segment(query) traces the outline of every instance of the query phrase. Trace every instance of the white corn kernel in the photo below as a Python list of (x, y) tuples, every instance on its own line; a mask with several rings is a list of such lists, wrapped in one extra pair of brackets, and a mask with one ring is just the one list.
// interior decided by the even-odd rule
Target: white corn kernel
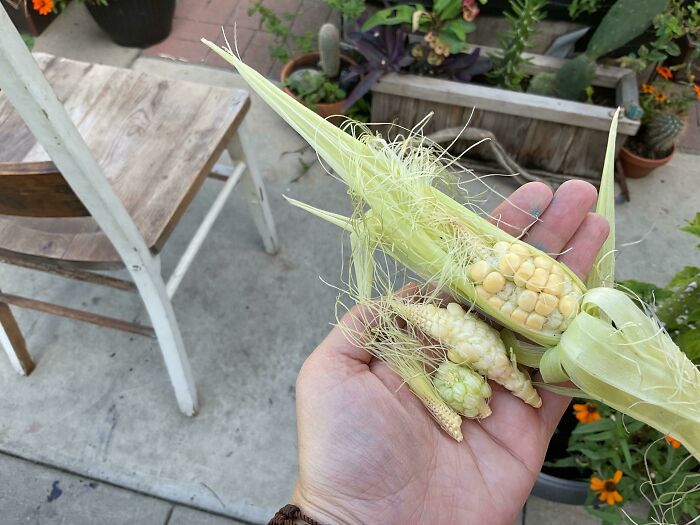
[(500, 310), (503, 305), (504, 305), (504, 301), (498, 297), (494, 295), (488, 299), (488, 302), (495, 308), (499, 310)]
[(550, 270), (551, 269), (553, 265), (553, 261), (543, 256), (537, 256), (534, 260), (534, 265), (538, 268), (542, 268), (546, 270)]
[(502, 314), (508, 317), (510, 317), (515, 309), (514, 305), (510, 302), (506, 302), (501, 306), (500, 310)]
[(531, 254), (530, 250), (525, 246), (520, 244), (515, 243), (513, 244), (512, 244), (509, 251), (518, 255), (519, 255), (524, 258), (529, 258)]
[(509, 249), (510, 248), (510, 244), (504, 241), (499, 241), (493, 246), (494, 252), (498, 255), (505, 255)]
[(492, 295), (486, 291), (483, 286), (479, 285), (475, 287), (476, 289), (477, 294), (481, 297), (485, 299), (487, 299)]
[(524, 324), (528, 316), (528, 312), (525, 311), (519, 308), (516, 308), (511, 315), (511, 319), (515, 321), (516, 323), (520, 324)]

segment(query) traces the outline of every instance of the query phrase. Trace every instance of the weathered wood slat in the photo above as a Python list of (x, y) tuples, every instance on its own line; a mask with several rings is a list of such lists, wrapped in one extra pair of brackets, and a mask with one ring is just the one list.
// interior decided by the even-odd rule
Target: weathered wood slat
[(0, 309), (3, 303), (4, 303), (49, 314), (67, 318), (135, 334), (148, 337), (155, 337), (155, 333), (152, 327), (126, 321), (50, 303), (20, 296), (0, 292)]
[[(395, 97), (403, 97), (466, 107), (475, 107), (479, 110), (530, 118), (569, 125), (575, 123), (577, 127), (584, 127), (596, 130), (607, 131), (613, 108), (609, 108), (565, 100), (493, 88), (479, 85), (462, 83), (420, 76), (391, 73), (385, 76), (372, 88), (373, 92), (386, 94)], [(621, 117), (618, 129), (620, 134), (635, 135), (640, 122)]]

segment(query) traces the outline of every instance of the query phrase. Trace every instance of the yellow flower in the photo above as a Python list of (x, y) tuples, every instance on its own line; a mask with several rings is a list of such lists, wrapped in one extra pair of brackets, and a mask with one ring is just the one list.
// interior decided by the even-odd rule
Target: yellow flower
[(655, 100), (658, 102), (664, 102), (667, 100), (667, 96), (663, 93), (661, 92), (657, 92), (655, 96)]
[(574, 414), (577, 420), (582, 423), (585, 424), (600, 420), (601, 416), (596, 407), (593, 403), (588, 403), (584, 404), (573, 404)]
[(603, 480), (593, 476), (591, 477), (590, 484), (590, 489), (598, 493), (598, 497), (600, 501), (605, 502), (609, 505), (612, 506), (623, 501), (621, 494), (617, 490), (617, 486), (621, 479), (623, 474), (621, 470), (617, 470), (611, 479)]
[(54, 8), (54, 4), (53, 0), (33, 0), (33, 6), (34, 10), (38, 11), (42, 15), (47, 15), (52, 12)]
[(655, 87), (649, 84), (642, 84), (642, 92), (646, 94), (651, 94), (655, 92)]

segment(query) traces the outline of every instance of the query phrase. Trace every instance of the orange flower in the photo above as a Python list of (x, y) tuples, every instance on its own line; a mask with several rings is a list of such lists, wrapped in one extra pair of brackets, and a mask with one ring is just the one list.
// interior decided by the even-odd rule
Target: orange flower
[(661, 92), (657, 92), (655, 96), (655, 100), (658, 102), (664, 102), (667, 100), (667, 96), (663, 93)]
[(671, 448), (677, 449), (681, 447), (682, 443), (671, 436), (670, 435), (665, 437), (665, 440), (673, 447)]
[(603, 480), (592, 475), (590, 482), (590, 488), (595, 492), (599, 492), (598, 497), (600, 501), (605, 502), (611, 506), (621, 502), (623, 499), (621, 495), (617, 490), (617, 486), (621, 479), (623, 474), (621, 470), (617, 470), (611, 479)]
[(655, 89), (653, 85), (647, 84), (642, 84), (642, 92), (646, 94), (651, 94), (655, 92)]
[(659, 66), (657, 67), (656, 68), (656, 72), (666, 80), (670, 80), (672, 77), (672, 71), (670, 68), (666, 67)]
[(54, 4), (53, 0), (33, 0), (33, 6), (34, 10), (38, 11), (42, 15), (47, 15), (54, 10)]
[(584, 404), (573, 404), (574, 414), (578, 421), (585, 424), (600, 420), (601, 416), (596, 407), (593, 403), (588, 403)]
[(696, 84), (694, 84), (693, 89), (698, 99), (700, 100), (700, 85)]

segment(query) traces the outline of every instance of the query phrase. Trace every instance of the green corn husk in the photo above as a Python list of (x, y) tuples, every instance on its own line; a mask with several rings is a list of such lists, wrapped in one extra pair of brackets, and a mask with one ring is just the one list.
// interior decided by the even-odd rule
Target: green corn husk
[[(660, 327), (623, 293), (610, 287), (614, 273), (614, 229), (600, 253), (583, 299), (581, 311), (561, 337), (539, 333), (513, 324), (478, 298), (462, 267), (455, 265), (456, 253), (446, 253), (435, 240), (435, 209), (446, 213), (468, 227), (471, 233), (513, 243), (519, 242), (435, 188), (433, 184), (445, 167), (424, 149), (420, 138), (412, 137), (390, 144), (378, 137), (363, 135), (358, 139), (334, 126), (288, 96), (232, 54), (205, 40), (208, 46), (233, 65), (256, 92), (310, 144), (347, 185), (352, 198), (365, 204), (360, 215), (346, 217), (294, 202), (304, 209), (354, 234), (353, 249), (360, 246), (366, 260), (354, 262), (364, 280), (371, 279), (370, 253), (375, 248), (380, 249), (415, 272), (448, 288), (456, 296), (475, 305), (506, 327), (547, 348), (538, 364), (546, 382), (571, 381), (590, 396), (679, 439), (696, 458), (700, 459), (700, 373)], [(617, 113), (612, 123), (598, 208), (612, 223), (614, 219), (613, 184), (613, 166)], [(584, 285), (568, 270), (571, 279), (585, 291)], [(536, 364), (536, 351), (529, 351), (530, 364)], [(400, 208), (407, 202), (415, 207), (409, 210)], [(370, 287), (362, 286), (363, 295), (370, 293)], [(468, 250), (467, 243), (456, 247)]]

